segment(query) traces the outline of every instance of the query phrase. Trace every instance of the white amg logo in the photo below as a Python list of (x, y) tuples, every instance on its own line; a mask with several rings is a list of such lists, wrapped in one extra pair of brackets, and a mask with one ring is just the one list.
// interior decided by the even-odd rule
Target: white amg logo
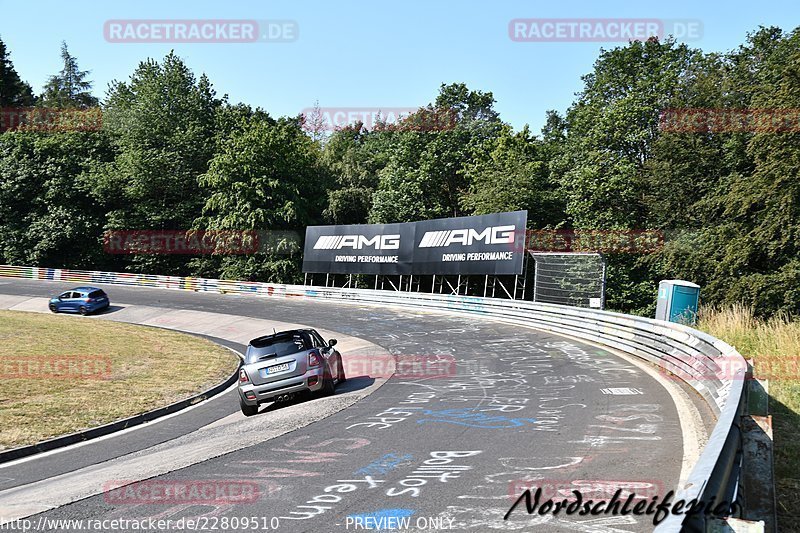
[(510, 244), (514, 242), (515, 234), (515, 225), (504, 226), (490, 227), (486, 228), (480, 233), (474, 229), (464, 229), (425, 232), (419, 245), (420, 248), (435, 247), (445, 247), (455, 243), (470, 247), (475, 241), (493, 245), (500, 244)]
[(358, 250), (368, 247), (372, 247), (378, 250), (396, 250), (400, 248), (400, 234), (394, 235), (377, 235), (371, 238), (363, 235), (357, 235), (323, 236), (319, 237), (313, 248), (323, 250), (350, 248)]

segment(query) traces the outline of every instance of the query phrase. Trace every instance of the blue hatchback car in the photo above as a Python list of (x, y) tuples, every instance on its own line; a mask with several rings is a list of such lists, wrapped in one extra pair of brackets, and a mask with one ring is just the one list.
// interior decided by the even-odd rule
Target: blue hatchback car
[(101, 289), (93, 287), (78, 287), (64, 292), (57, 297), (50, 299), (49, 306), (50, 311), (55, 313), (60, 312), (77, 312), (84, 315), (109, 307), (110, 303), (109, 299), (106, 293)]

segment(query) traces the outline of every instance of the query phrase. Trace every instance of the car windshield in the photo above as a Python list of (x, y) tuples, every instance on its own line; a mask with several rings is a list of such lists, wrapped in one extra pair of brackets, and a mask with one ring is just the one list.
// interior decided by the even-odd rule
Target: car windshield
[(256, 362), (267, 357), (274, 356), (279, 357), (293, 354), (302, 351), (306, 349), (306, 344), (303, 338), (300, 334), (293, 334), (291, 335), (279, 336), (266, 339), (259, 339), (252, 341), (247, 350), (246, 361), (247, 364)]

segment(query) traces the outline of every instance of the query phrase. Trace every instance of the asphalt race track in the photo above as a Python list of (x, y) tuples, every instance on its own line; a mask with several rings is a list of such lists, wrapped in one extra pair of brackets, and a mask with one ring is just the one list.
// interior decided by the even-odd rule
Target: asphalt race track
[[(337, 532), (375, 529), (376, 519), (385, 525), (410, 524), (410, 529), (388, 527), (382, 531), (652, 531), (650, 517), (528, 515), (521, 504), (506, 522), (502, 519), (523, 487), (578, 488), (590, 493), (604, 486), (607, 500), (617, 487), (651, 496), (672, 490), (679, 480), (684, 450), (678, 411), (665, 386), (636, 364), (601, 349), (545, 333), (482, 320), (387, 308), (112, 286), (103, 286), (113, 302), (231, 314), (303, 324), (366, 339), (399, 356), (409, 355), (456, 360), (451, 372), (437, 376), (395, 375), (374, 392), (346, 408), (280, 436), (149, 480), (162, 488), (214, 482), (254, 490), (239, 500), (223, 493), (213, 502), (143, 501), (120, 492), (118, 498), (100, 494), (29, 518), (36, 525), (45, 519), (137, 519), (172, 520), (170, 529), (145, 525), (138, 529), (118, 527), (122, 531), (226, 531)], [(52, 477), (69, 481), (71, 472), (91, 465), (112, 464), (132, 454), (145, 454), (187, 441), (200, 426), (224, 422), (234, 440), (236, 426), (250, 420), (240, 416), (235, 390), (186, 413), (139, 431), (0, 469), (0, 503), (5, 490)], [(49, 296), (76, 284), (0, 278), (0, 295)], [(337, 396), (279, 406), (282, 417), (290, 421), (325, 409), (326, 402), (337, 402)], [(79, 530), (51, 524), (50, 531)], [(98, 478), (97, 483), (112, 484), (118, 480)], [(363, 377), (349, 375), (355, 384)], [(185, 519), (197, 520), (191, 529)]]

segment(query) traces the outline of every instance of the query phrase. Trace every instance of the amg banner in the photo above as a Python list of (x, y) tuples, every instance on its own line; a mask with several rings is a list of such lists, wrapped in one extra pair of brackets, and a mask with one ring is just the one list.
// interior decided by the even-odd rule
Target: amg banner
[(413, 223), (331, 226), (313, 226), (307, 228), (304, 254), (303, 271), (314, 273), (380, 274), (384, 275), (431, 274), (472, 274), (513, 275), (522, 273), (527, 211), (434, 220)]
[(303, 272), (323, 273), (372, 274), (390, 275), (410, 274), (414, 234), (414, 225), (405, 223), (391, 224), (321, 226), (311, 226), (306, 229), (303, 263)]
[(513, 275), (522, 273), (524, 254), (525, 233), (527, 218), (527, 211), (423, 221), (415, 223), (415, 243), (413, 255), (412, 274), (466, 274)]

